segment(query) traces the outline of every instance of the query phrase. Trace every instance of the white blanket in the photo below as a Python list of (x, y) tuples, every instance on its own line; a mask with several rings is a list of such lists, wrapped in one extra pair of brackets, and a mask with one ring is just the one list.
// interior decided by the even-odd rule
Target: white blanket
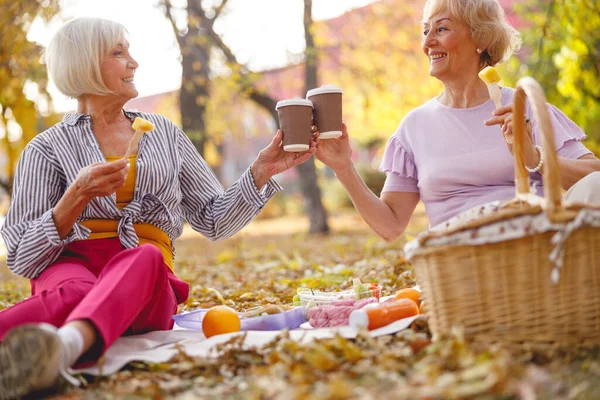
[[(168, 361), (179, 352), (175, 347), (176, 343), (186, 353), (191, 356), (202, 357), (213, 357), (218, 356), (214, 350), (216, 345), (226, 342), (236, 335), (242, 335), (247, 333), (244, 343), (244, 348), (253, 348), (260, 347), (268, 343), (281, 333), (280, 331), (257, 331), (239, 332), (215, 336), (207, 340), (200, 331), (175, 329), (170, 331), (157, 331), (137, 336), (121, 337), (106, 351), (101, 371), (98, 365), (83, 369), (78, 369), (73, 372), (87, 374), (108, 376), (118, 371), (128, 363), (134, 361), (142, 361), (152, 363), (160, 363)], [(309, 330), (297, 329), (289, 332), (291, 339), (305, 343), (318, 339), (334, 337), (338, 334), (346, 338), (354, 338), (358, 334), (352, 327), (345, 327), (313, 329)], [(369, 332), (374, 337), (392, 334), (407, 328), (418, 316), (414, 316), (397, 321), (389, 325)]]

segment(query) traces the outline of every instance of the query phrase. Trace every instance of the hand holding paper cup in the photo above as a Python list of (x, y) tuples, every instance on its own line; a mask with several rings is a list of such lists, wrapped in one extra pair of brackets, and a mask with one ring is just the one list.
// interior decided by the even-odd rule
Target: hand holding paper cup
[(283, 147), (284, 151), (293, 152), (300, 152), (309, 150), (311, 139), (312, 116), (313, 106), (312, 102), (308, 100), (299, 98), (297, 99), (290, 99), (279, 101), (276, 106), (278, 114), (280, 128), (283, 133)]
[(307, 97), (314, 105), (313, 115), (314, 123), (320, 132), (319, 139), (328, 139), (337, 138), (342, 135), (342, 98), (343, 90), (334, 85), (324, 85), (318, 88), (312, 89), (307, 92)]

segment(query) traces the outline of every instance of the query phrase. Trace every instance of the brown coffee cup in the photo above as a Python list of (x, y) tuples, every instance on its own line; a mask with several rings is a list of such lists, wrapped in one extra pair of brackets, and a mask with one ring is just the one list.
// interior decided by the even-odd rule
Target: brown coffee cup
[(310, 147), (311, 137), (312, 117), (313, 105), (311, 101), (304, 99), (296, 98), (298, 99), (290, 99), (279, 101), (276, 106), (278, 114), (280, 128), (283, 133), (283, 147), (284, 151), (295, 152), (307, 151)]
[(313, 116), (314, 124), (317, 126), (320, 133), (319, 139), (328, 139), (340, 137), (342, 134), (342, 98), (343, 90), (334, 85), (324, 85), (318, 88), (312, 89), (307, 92), (307, 98), (314, 104)]

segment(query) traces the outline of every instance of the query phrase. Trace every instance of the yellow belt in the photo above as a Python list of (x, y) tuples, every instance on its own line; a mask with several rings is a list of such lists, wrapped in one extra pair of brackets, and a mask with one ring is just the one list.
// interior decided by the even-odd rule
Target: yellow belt
[[(159, 248), (163, 255), (165, 264), (173, 271), (173, 259), (171, 241), (168, 235), (164, 231), (151, 224), (143, 223), (141, 224), (132, 224), (139, 239), (139, 245), (146, 244), (151, 244)], [(117, 231), (119, 220), (97, 219), (92, 219), (79, 222), (84, 226), (91, 230), (88, 240), (111, 238), (118, 237)]]

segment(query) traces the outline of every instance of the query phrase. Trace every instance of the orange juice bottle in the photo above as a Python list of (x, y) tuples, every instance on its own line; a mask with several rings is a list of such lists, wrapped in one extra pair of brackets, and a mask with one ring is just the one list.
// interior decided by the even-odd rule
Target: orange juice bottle
[(370, 330), (376, 329), (387, 325), (398, 320), (419, 314), (419, 309), (417, 305), (412, 299), (402, 298), (401, 299), (388, 301), (378, 304), (368, 305), (361, 309), (352, 311), (349, 318), (349, 322), (351, 326), (357, 329), (366, 327)]

